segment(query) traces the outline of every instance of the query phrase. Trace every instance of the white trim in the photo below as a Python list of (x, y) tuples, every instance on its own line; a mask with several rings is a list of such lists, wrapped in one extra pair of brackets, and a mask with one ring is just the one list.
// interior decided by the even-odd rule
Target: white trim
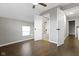
[(62, 44), (57, 44), (57, 47), (63, 45), (65, 43), (60, 43)]
[(57, 47), (62, 45), (63, 44), (59, 45), (57, 42), (49, 40), (49, 42), (57, 44)]
[(49, 42), (57, 44), (57, 42), (49, 40), (48, 39)]
[(30, 40), (34, 38), (30, 38), (28, 39), (27, 39), (16, 41), (3, 44), (0, 45), (0, 47), (1, 47), (13, 44), (21, 42), (28, 40)]

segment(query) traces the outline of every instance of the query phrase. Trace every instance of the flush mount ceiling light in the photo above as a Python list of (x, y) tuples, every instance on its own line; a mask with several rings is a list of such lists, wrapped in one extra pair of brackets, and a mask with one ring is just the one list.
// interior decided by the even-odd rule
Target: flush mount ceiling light
[(38, 5), (38, 3), (31, 3), (34, 5)]
[(72, 11), (64, 11), (67, 16), (70, 15), (72, 15), (76, 12)]
[(70, 15), (75, 14), (73, 12), (69, 12)]

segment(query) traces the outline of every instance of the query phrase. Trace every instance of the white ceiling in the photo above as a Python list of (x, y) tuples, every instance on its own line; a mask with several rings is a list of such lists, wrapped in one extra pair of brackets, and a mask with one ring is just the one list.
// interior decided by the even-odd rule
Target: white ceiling
[(46, 3), (47, 5), (47, 7), (44, 7), (40, 5), (37, 5), (35, 9), (32, 9), (32, 5), (33, 7), (32, 3), (0, 3), (0, 17), (4, 17), (13, 18), (18, 20), (22, 20), (30, 22), (33, 22), (34, 18), (33, 17), (34, 13), (39, 14), (49, 9), (53, 8), (57, 6), (65, 5), (67, 4), (61, 3)]
[(67, 17), (78, 17), (79, 15), (79, 6), (75, 6), (77, 7), (73, 7), (66, 10), (64, 10)]
[(63, 6), (68, 4), (70, 3), (44, 3), (48, 6), (46, 7), (44, 7), (38, 4), (35, 8), (34, 11), (35, 14), (40, 14), (48, 10), (57, 6)]

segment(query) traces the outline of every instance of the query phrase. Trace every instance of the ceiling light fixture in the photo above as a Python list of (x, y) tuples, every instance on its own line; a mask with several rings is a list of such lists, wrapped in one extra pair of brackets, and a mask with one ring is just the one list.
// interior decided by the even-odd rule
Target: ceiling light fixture
[(38, 3), (31, 3), (34, 5), (38, 5)]
[(73, 13), (73, 12), (69, 12), (70, 15), (75, 13)]

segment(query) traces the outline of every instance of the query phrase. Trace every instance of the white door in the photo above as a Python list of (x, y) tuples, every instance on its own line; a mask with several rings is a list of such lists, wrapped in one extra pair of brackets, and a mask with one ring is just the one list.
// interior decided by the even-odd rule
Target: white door
[(64, 41), (66, 36), (66, 17), (64, 11), (62, 11), (62, 10), (58, 8), (57, 11), (57, 17), (58, 25), (58, 29), (55, 30), (58, 30), (58, 46), (62, 45), (63, 43), (64, 45)]
[(34, 17), (34, 39), (35, 41), (43, 39), (42, 38), (42, 16), (36, 15)]

